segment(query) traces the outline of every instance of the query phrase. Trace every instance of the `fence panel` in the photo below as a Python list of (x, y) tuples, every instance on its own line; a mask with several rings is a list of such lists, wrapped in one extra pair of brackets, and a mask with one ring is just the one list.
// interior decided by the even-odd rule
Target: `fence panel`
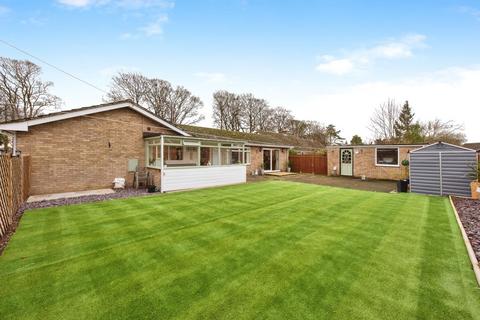
[(22, 193), (23, 201), (25, 201), (28, 199), (30, 192), (30, 187), (31, 167), (31, 160), (30, 156), (23, 156), (22, 159), (23, 164), (22, 173), (23, 177), (22, 178)]
[(289, 159), (291, 164), (292, 171), (300, 173), (310, 173), (326, 175), (327, 173), (327, 155), (290, 155)]
[[(0, 155), (0, 238), (6, 234), (13, 221), (13, 217), (23, 203), (28, 197), (30, 169), (30, 157), (12, 157), (9, 155)], [(25, 162), (24, 159), (28, 159)]]

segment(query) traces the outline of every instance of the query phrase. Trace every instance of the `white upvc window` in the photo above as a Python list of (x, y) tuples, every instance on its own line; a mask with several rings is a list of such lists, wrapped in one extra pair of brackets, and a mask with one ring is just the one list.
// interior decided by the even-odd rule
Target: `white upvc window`
[[(177, 166), (188, 167), (234, 165), (250, 164), (250, 148), (245, 148), (243, 143), (206, 139), (162, 136), (163, 144), (161, 139), (157, 138), (150, 138), (145, 140), (146, 154), (146, 167), (162, 168), (162, 158), (164, 166), (173, 167)], [(160, 154), (163, 145), (163, 158)]]
[(397, 147), (387, 147), (383, 148), (378, 146), (375, 150), (375, 162), (376, 166), (383, 166), (398, 167), (399, 165), (399, 159), (400, 157), (399, 152), (399, 148)]

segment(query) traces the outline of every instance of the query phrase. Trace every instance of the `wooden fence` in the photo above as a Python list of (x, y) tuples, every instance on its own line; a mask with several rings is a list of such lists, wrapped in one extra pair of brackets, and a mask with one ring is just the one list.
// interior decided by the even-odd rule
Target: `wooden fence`
[(327, 173), (327, 155), (322, 155), (316, 154), (314, 155), (290, 155), (289, 158), (290, 164), (293, 172), (304, 173), (310, 173), (326, 175)]
[(0, 239), (8, 232), (9, 228), (13, 222), (13, 217), (20, 207), (29, 196), (30, 176), (30, 156), (14, 157), (7, 155), (0, 155)]

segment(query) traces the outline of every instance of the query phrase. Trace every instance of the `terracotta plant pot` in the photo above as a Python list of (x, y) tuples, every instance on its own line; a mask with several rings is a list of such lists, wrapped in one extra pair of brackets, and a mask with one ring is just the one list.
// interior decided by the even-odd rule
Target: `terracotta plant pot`
[(473, 200), (474, 199), (480, 199), (480, 182), (478, 181), (472, 181), (470, 185), (471, 185), (471, 190)]

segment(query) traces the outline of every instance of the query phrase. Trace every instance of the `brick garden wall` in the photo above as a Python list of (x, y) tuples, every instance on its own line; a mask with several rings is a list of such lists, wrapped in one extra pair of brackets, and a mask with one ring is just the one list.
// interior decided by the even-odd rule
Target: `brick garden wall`
[(93, 189), (111, 187), (112, 180), (116, 177), (126, 177), (128, 182), (132, 182), (132, 175), (127, 173), (127, 167), (128, 159), (138, 159), (140, 167), (145, 164), (145, 152), (143, 136), (143, 132), (151, 132), (175, 135), (175, 132), (128, 108), (114, 110), (30, 127), (28, 132), (17, 134), (17, 145), (22, 154), (31, 156), (31, 187), (30, 191), (31, 195)]

